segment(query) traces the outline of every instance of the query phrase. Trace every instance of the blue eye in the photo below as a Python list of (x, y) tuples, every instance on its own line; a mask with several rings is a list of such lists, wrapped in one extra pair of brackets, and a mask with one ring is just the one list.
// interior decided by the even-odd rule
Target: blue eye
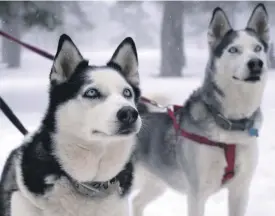
[(237, 47), (231, 46), (233, 47), (229, 48), (228, 52), (234, 54), (234, 53), (238, 53), (239, 51)]
[(87, 98), (96, 99), (94, 98), (99, 98), (100, 96), (100, 94), (98, 90), (94, 88), (90, 88), (92, 89), (89, 89), (85, 92), (83, 96)]
[(256, 45), (254, 49), (254, 52), (260, 52), (262, 49), (263, 48), (259, 45)]
[(127, 98), (131, 98), (132, 97), (132, 93), (130, 89), (126, 88), (123, 90), (123, 96)]

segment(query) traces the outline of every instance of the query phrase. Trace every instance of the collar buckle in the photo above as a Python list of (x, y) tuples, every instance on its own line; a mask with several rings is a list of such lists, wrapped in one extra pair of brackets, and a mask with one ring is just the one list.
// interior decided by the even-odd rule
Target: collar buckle
[(221, 114), (217, 114), (216, 117), (218, 118), (216, 118), (224, 129), (227, 130), (232, 130), (232, 122), (226, 118)]

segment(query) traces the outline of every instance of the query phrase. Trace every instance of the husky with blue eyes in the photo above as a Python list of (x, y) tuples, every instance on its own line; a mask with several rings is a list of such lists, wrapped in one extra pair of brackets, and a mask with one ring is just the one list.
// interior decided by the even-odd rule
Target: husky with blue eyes
[(130, 37), (123, 40), (107, 64), (103, 66), (93, 66), (88, 64), (68, 35), (61, 35), (50, 75), (49, 104), (46, 113), (38, 130), (28, 135), (20, 146), (11, 153), (6, 163), (1, 177), (0, 192), (0, 216), (111, 216), (119, 216), (128, 215), (128, 208), (127, 195), (131, 188), (133, 176), (133, 166), (131, 162), (131, 156), (137, 134), (141, 127), (141, 119), (136, 107), (140, 94), (139, 86), (138, 63), (137, 53), (134, 41)]
[(135, 198), (133, 204), (135, 216), (141, 216), (145, 207), (149, 202), (154, 200), (164, 192), (165, 186), (168, 186), (183, 194), (187, 194), (188, 211), (187, 216), (204, 216), (206, 202), (211, 195), (223, 188), (228, 189), (228, 216), (244, 216), (248, 205), (250, 184), (257, 164), (258, 156), (257, 136), (262, 124), (261, 104), (268, 72), (267, 54), (268, 54), (269, 37), (268, 14), (263, 4), (258, 4), (254, 9), (244, 29), (240, 30), (233, 29), (224, 11), (219, 7), (213, 10), (213, 14), (208, 29), (209, 59), (202, 85), (192, 94), (182, 106), (166, 113), (148, 112), (143, 115), (143, 128), (138, 135), (137, 151), (136, 155), (139, 163), (136, 167), (136, 182), (140, 192)]

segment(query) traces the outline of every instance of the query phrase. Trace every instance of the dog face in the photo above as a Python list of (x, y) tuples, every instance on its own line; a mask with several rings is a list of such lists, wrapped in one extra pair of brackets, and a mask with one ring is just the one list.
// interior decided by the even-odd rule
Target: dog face
[(216, 72), (215, 79), (222, 80), (225, 82), (235, 82), (239, 84), (247, 84), (264, 83), (266, 78), (267, 64), (267, 56), (269, 39), (268, 18), (267, 12), (263, 4), (259, 4), (253, 11), (245, 29), (237, 31), (233, 30), (225, 13), (221, 8), (216, 8), (213, 13), (208, 32), (208, 40), (213, 60), (212, 62)]
[(127, 137), (135, 135), (140, 129), (141, 125), (141, 119), (136, 107), (140, 93), (139, 89), (138, 60), (136, 49), (134, 42), (131, 38), (126, 38), (118, 47), (109, 62), (103, 66), (91, 66), (83, 58), (79, 51), (70, 38), (66, 35), (62, 35), (60, 38), (57, 52), (50, 75), (51, 84), (49, 113), (55, 113), (54, 119), (55, 119), (54, 129), (59, 132), (76, 136), (87, 141), (91, 141), (107, 139), (113, 139)]

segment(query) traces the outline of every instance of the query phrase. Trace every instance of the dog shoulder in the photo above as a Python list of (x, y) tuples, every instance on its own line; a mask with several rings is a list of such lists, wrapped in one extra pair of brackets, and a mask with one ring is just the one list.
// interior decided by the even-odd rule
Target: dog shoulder
[(51, 142), (42, 142), (43, 137), (41, 138), (43, 135), (39, 134), (40, 135), (35, 135), (32, 141), (23, 146), (20, 164), (20, 168), (21, 174), (24, 178), (24, 186), (32, 193), (36, 195), (43, 195), (49, 190), (53, 187), (53, 184), (48, 182), (49, 176), (56, 178), (56, 179), (61, 177), (63, 172), (58, 162), (54, 156), (50, 146)]
[(10, 213), (10, 209), (12, 194), (15, 192), (20, 190), (19, 187), (17, 180), (17, 174), (16, 169), (17, 171), (20, 165), (21, 167), (20, 162), (21, 158), (24, 147), (31, 139), (32, 135), (31, 133), (24, 137), (22, 144), (18, 147), (12, 150), (8, 156), (5, 163), (1, 176), (0, 185), (0, 213), (4, 212), (4, 215), (9, 215)]
[(16, 178), (15, 177), (18, 186), (18, 190), (23, 191), (31, 197), (43, 195), (54, 186), (46, 180), (51, 176), (60, 177), (62, 172), (60, 167), (57, 161), (53, 155), (51, 148), (52, 143), (50, 138), (48, 134), (42, 131), (36, 131), (36, 132), (29, 134), (24, 138), (23, 143), (20, 147), (16, 152), (16, 156), (13, 162), (13, 167)]
[(16, 170), (15, 172), (16, 161), (17, 157), (20, 152), (20, 147), (18, 148), (13, 150), (8, 157), (4, 166), (4, 168), (1, 175), (0, 186), (0, 212), (4, 215), (9, 215), (10, 207), (10, 203), (11, 197), (13, 193), (14, 192), (18, 190), (18, 186), (16, 180)]

